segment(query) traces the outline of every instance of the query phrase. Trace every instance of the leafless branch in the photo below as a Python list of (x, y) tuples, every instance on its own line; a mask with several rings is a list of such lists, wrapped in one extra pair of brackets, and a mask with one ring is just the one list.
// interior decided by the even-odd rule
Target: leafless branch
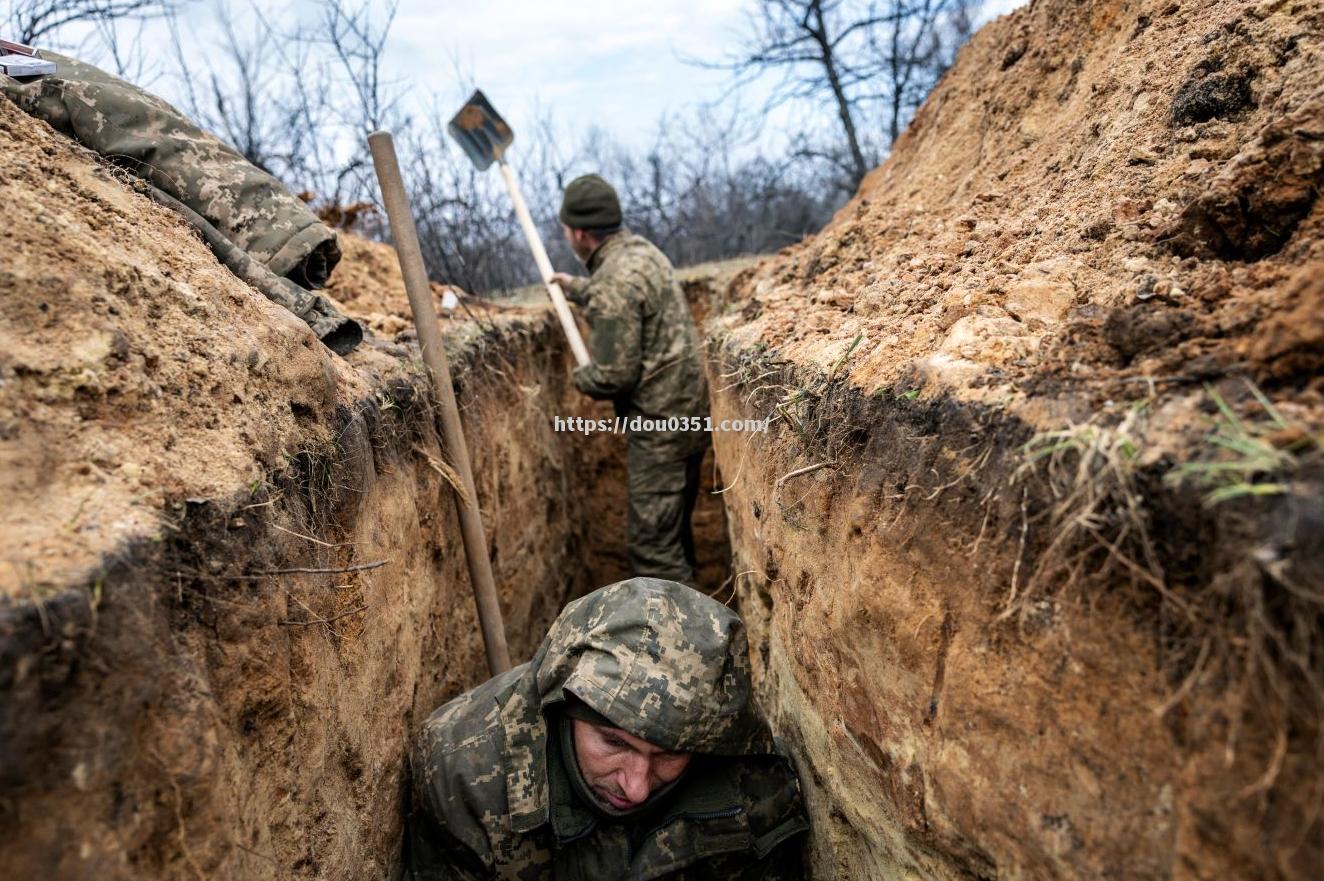
[(970, 35), (974, 14), (982, 0), (761, 0), (748, 18), (745, 37), (739, 49), (715, 61), (685, 59), (701, 66), (730, 72), (736, 89), (772, 74), (775, 78), (765, 106), (769, 109), (789, 101), (807, 102), (827, 108), (837, 120), (852, 182), (856, 186), (880, 156), (871, 143), (874, 136), (862, 122), (873, 117), (872, 105), (883, 104), (887, 123), (878, 134), (888, 146), (895, 140), (905, 122), (946, 68), (954, 52)]
[(68, 25), (80, 23), (99, 25), (130, 20), (139, 21), (163, 17), (179, 8), (182, 0), (8, 0), (5, 18), (10, 24), (19, 43), (34, 44), (43, 42)]

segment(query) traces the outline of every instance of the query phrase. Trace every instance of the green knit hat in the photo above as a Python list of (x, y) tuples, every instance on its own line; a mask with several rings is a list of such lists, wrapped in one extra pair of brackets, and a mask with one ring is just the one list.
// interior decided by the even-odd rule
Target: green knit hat
[(623, 218), (618, 196), (614, 188), (601, 177), (595, 174), (588, 174), (575, 179), (566, 186), (560, 211), (560, 219), (565, 225), (575, 229), (612, 229), (620, 227)]

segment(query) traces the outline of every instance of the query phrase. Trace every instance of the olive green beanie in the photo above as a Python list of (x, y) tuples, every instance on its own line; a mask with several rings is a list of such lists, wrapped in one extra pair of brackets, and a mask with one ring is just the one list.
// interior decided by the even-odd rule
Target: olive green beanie
[(597, 174), (588, 174), (575, 179), (566, 186), (560, 211), (560, 219), (565, 225), (575, 229), (614, 229), (620, 227), (623, 219), (618, 195), (612, 186)]

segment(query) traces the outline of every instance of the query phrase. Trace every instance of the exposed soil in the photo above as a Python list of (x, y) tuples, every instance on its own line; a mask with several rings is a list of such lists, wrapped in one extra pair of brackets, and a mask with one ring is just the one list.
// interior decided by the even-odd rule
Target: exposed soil
[[(132, 181), (0, 99), (1, 199), (27, 223), (5, 225), (0, 360), (0, 523), (0, 742), (0, 826), (7, 831), (0, 875), (17, 878), (387, 877), (399, 866), (405, 739), (423, 713), (486, 677), (450, 490), (433, 463), (442, 459), (395, 253), (386, 246), (342, 233), (344, 256), (327, 292), (372, 331), (367, 343), (345, 360), (330, 354), (300, 322), (231, 276), (180, 220), (134, 191)], [(553, 416), (602, 415), (607, 407), (575, 392), (559, 330), (540, 299), (493, 303), (458, 293), (464, 301), (443, 323), (513, 657), (526, 659), (565, 600), (624, 576), (624, 438), (554, 433)], [(715, 592), (725, 580), (729, 555), (720, 500), (707, 494), (696, 517), (703, 588)]]
[[(761, 702), (798, 762), (812, 817), (812, 862), (818, 878), (1313, 878), (1324, 859), (1324, 670), (1318, 585), (1324, 582), (1324, 109), (1324, 10), (1314, 0), (1039, 0), (979, 32), (884, 163), (822, 234), (772, 257), (687, 270), (682, 279), (707, 336), (714, 419), (772, 417), (771, 433), (717, 433), (696, 518), (701, 588), (738, 604), (748, 623)], [(398, 869), (405, 738), (422, 713), (485, 677), (454, 510), (397, 267), (391, 249), (348, 235), (330, 294), (373, 332), (359, 352), (337, 359), (298, 321), (226, 273), (192, 232), (116, 172), (0, 99), (0, 200), (20, 222), (0, 226), (0, 527), (0, 877), (119, 878), (388, 878)], [(574, 391), (561, 333), (537, 293), (495, 303), (460, 293), (445, 330), (513, 656), (526, 658), (565, 599), (625, 575), (623, 438), (554, 433), (552, 417), (608, 413)]]
[[(0, 872), (6, 878), (388, 877), (398, 862), (405, 737), (423, 713), (486, 676), (450, 491), (430, 462), (442, 459), (412, 334), (399, 323), (405, 299), (390, 249), (349, 237), (334, 294), (378, 334), (347, 360), (335, 357), (297, 320), (230, 276), (192, 232), (91, 156), (0, 99), (0, 129), (5, 141), (0, 196), (26, 222), (4, 226), (0, 300), (5, 316), (0, 361), (0, 478), (7, 503), (0, 514), (0, 743), (0, 825), (6, 832)], [(527, 658), (566, 597), (589, 590), (595, 548), (610, 542), (587, 514), (581, 475), (604, 469), (614, 450), (552, 432), (552, 416), (585, 414), (587, 403), (572, 387), (560, 333), (545, 308), (487, 308), (475, 302), (472, 319), (448, 321), (447, 339), (513, 656)]]
[[(403, 333), (412, 333), (412, 319), (399, 265), (393, 248), (342, 231), (340, 235), (340, 244), (344, 257), (327, 286), (327, 293), (365, 323), (379, 336), (391, 339)], [(461, 298), (466, 294), (458, 288), (433, 282), (432, 287), (437, 314), (442, 317), (469, 318), (470, 314), (461, 309), (457, 316), (451, 316), (442, 303), (447, 290)], [(495, 307), (487, 301), (465, 297), (468, 304), (485, 315)]]
[(85, 159), (67, 142), (5, 101), (0, 103), (0, 128), (6, 145), (0, 195), (24, 222), (5, 225), (5, 260), (0, 272), (0, 300), (4, 305), (0, 398), (6, 528), (0, 534), (0, 592), (10, 597), (75, 580), (97, 566), (105, 553), (123, 542), (155, 531), (166, 497), (211, 496), (256, 480), (297, 451), (309, 424), (325, 420), (339, 402), (367, 391), (357, 374), (319, 352), (320, 346), (303, 324), (247, 289), (214, 260), (198, 260), (201, 244), (176, 218), (125, 187), (106, 166)]
[(1310, 878), (1323, 860), (1321, 604), (1314, 586), (1324, 573), (1324, 412), (1320, 315), (1324, 315), (1324, 91), (1324, 8), (1308, 2), (1147, 2), (1040, 0), (979, 32), (884, 163), (825, 231), (738, 277), (710, 328), (711, 375), (724, 377), (713, 418), (774, 417), (769, 437), (717, 439), (742, 610), (752, 627), (765, 704), (802, 761), (814, 820), (814, 862), (822, 877), (953, 878), (1237, 877)]
[(1324, 95), (1319, 76), (1324, 11), (1307, 2), (1100, 2), (1082, 4), (1038, 3), (984, 29), (924, 107), (887, 162), (874, 172), (825, 233), (762, 265), (739, 285), (747, 297), (736, 338), (742, 345), (775, 344), (784, 356), (826, 369), (860, 336), (846, 367), (852, 383), (869, 390), (892, 385), (916, 368), (943, 385), (983, 388), (982, 398), (1053, 390), (1049, 378), (1071, 383), (1081, 413), (1134, 391), (1136, 378), (1188, 376), (1198, 382), (1237, 371), (1294, 382), (1305, 402), (1319, 405), (1318, 362), (1300, 358), (1287, 370), (1264, 350), (1304, 352), (1320, 332), (1316, 323), (1272, 325), (1276, 338), (1265, 344), (1264, 322), (1287, 288), (1310, 288), (1324, 270), (1324, 205), (1316, 198), (1324, 178)]
[[(586, 459), (594, 469), (578, 478), (587, 520), (594, 528), (587, 530), (587, 584), (590, 590), (630, 576), (625, 549), (627, 510), (625, 494), (625, 444), (623, 436), (595, 435), (574, 437), (571, 442), (584, 446)], [(394, 253), (388, 246), (352, 235), (341, 235), (344, 265), (338, 268), (327, 291), (352, 314), (362, 317), (377, 332), (405, 342), (413, 339), (408, 301)], [(698, 588), (712, 594), (728, 586), (730, 554), (722, 502), (712, 491), (722, 485), (711, 452), (705, 461), (700, 493), (693, 516)], [(499, 321), (527, 321), (530, 315), (543, 315), (545, 294), (541, 287), (529, 286), (499, 300), (468, 296), (457, 288), (433, 283), (434, 303), (442, 315), (442, 297), (448, 289), (462, 298), (462, 304), (449, 314), (454, 320), (467, 320), (480, 329)], [(753, 264), (752, 257), (682, 269), (680, 273), (697, 322), (702, 325), (711, 303), (727, 288), (735, 274)], [(579, 399), (574, 413), (608, 421), (613, 414), (610, 403)], [(484, 356), (504, 361), (481, 337), (474, 343)]]

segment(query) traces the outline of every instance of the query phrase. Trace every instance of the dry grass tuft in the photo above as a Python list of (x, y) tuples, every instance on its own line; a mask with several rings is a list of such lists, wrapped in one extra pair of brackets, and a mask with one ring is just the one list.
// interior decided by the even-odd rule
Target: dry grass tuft
[[(1270, 792), (1278, 782), (1288, 752), (1324, 757), (1324, 593), (1317, 582), (1319, 549), (1301, 545), (1319, 515), (1318, 489), (1306, 475), (1319, 471), (1322, 437), (1288, 421), (1257, 387), (1248, 386), (1256, 412), (1239, 415), (1214, 388), (1208, 390), (1218, 413), (1195, 457), (1169, 470), (1162, 483), (1178, 491), (1188, 485), (1200, 491), (1204, 510), (1197, 535), (1178, 537), (1177, 542), (1209, 542), (1197, 551), (1198, 569), (1171, 577), (1159, 561), (1175, 559), (1156, 548), (1152, 492), (1157, 482), (1147, 478), (1140, 464), (1147, 408), (1133, 405), (1116, 425), (1100, 424), (1102, 420), (1036, 435), (1023, 447), (1024, 461), (1013, 477), (1030, 499), (1029, 480), (1040, 479), (1053, 503), (1035, 515), (1023, 504), (1020, 549), (1000, 618), (1032, 622), (1042, 615), (1045, 602), (1060, 598), (1090, 602), (1101, 595), (1119, 596), (1141, 609), (1155, 609), (1166, 666), (1176, 686), (1158, 711), (1163, 716), (1182, 704), (1196, 688), (1221, 692), (1235, 712), (1226, 734), (1229, 763), (1236, 753), (1246, 720), (1254, 718), (1269, 730), (1274, 747), (1264, 759), (1263, 772), (1241, 795), (1248, 798)], [(1027, 546), (1040, 547), (1023, 578)], [(1311, 800), (1318, 806), (1324, 798), (1323, 788)], [(1028, 533), (1044, 537), (1040, 542), (1024, 540)]]
[[(1032, 519), (1046, 522), (1048, 541), (1023, 584), (1018, 580), (1024, 550), (1022, 546), (1001, 618), (1026, 615), (1042, 594), (1078, 591), (1087, 584), (1145, 586), (1158, 592), (1165, 600), (1187, 611), (1184, 602), (1167, 589), (1150, 534), (1147, 509), (1139, 482), (1140, 439), (1146, 408), (1138, 404), (1113, 428), (1092, 422), (1036, 435), (1023, 447), (1025, 461), (1013, 476), (1013, 482), (1024, 482), (1031, 474), (1041, 476), (1053, 501), (1050, 507)], [(1025, 527), (1032, 521), (1024, 510)]]

